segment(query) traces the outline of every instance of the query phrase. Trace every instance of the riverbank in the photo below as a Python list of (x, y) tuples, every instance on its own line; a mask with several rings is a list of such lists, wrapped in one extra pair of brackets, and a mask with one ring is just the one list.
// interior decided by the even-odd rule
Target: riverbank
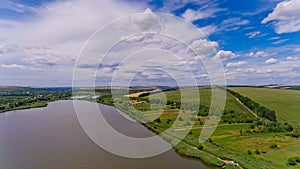
[(47, 107), (48, 103), (46, 102), (36, 102), (28, 105), (24, 105), (17, 107), (12, 108), (4, 110), (5, 111), (0, 111), (0, 113), (4, 113), (10, 111), (18, 110), (29, 109), (36, 108)]

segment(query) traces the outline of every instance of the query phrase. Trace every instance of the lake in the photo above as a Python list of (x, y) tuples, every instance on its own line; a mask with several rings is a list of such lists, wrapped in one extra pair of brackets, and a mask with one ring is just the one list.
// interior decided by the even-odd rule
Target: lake
[[(47, 107), (41, 108), (12, 111), (0, 114), (0, 168), (3, 169), (155, 169), (207, 169), (207, 167), (199, 161), (181, 157), (172, 150), (158, 156), (144, 159), (133, 159), (121, 157), (108, 152), (96, 145), (85, 133), (80, 125), (75, 112), (72, 101), (58, 101), (54, 102), (50, 102)], [(153, 135), (154, 134), (140, 124), (132, 121), (128, 120), (118, 113), (115, 108), (99, 104), (105, 111), (102, 111), (105, 117), (114, 128), (132, 136), (139, 137), (144, 137)], [(84, 104), (89, 104), (86, 100)]]

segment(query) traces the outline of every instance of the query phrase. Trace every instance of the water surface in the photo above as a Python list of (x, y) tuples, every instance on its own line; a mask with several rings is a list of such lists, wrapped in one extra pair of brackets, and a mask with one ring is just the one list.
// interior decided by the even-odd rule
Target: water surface
[[(0, 114), (0, 168), (3, 169), (145, 169), (208, 169), (200, 161), (183, 158), (171, 150), (161, 155), (144, 159), (130, 159), (111, 154), (98, 146), (91, 141), (82, 129), (78, 121), (74, 110), (72, 101), (58, 101), (49, 103), (48, 107), (24, 110), (13, 111)], [(98, 104), (102, 108), (102, 112), (110, 123), (117, 129), (129, 135), (137, 137), (146, 137), (154, 134), (141, 125), (126, 119), (122, 116), (114, 108)]]

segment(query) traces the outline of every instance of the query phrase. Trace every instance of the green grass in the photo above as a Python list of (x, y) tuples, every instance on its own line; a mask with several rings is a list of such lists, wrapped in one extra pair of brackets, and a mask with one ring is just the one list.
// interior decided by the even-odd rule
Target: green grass
[(297, 90), (279, 89), (257, 88), (243, 87), (236, 87), (232, 88), (229, 88), (239, 93), (244, 96), (248, 97), (254, 101), (264, 106), (276, 111), (276, 114), (278, 121), (285, 122), (287, 122), (293, 125), (297, 125), (300, 126), (300, 119), (299, 121), (300, 113), (300, 91)]
[(287, 164), (288, 158), (296, 156), (299, 156), (300, 158), (300, 145), (295, 145), (297, 146), (292, 146), (288, 147), (275, 151), (270, 152), (266, 154), (266, 155), (261, 158), (268, 160), (269, 160), (275, 163), (281, 164), (281, 165), (286, 167), (287, 168), (296, 169), (300, 169), (300, 164), (299, 164), (295, 166), (287, 166)]
[[(200, 98), (200, 104), (206, 106), (206, 107), (210, 107), (211, 103), (211, 89), (200, 89), (199, 91), (195, 90), (182, 90), (182, 95), (179, 90), (165, 92), (166, 98), (170, 101), (176, 102), (180, 102), (181, 100), (181, 95), (183, 96), (182, 100), (184, 100), (186, 102), (194, 104), (198, 104), (193, 97), (187, 97), (189, 96), (193, 96), (195, 92), (199, 92)], [(228, 94), (226, 96), (225, 110), (228, 111), (232, 110), (236, 113), (242, 116), (248, 117), (250, 118), (254, 118), (254, 117), (249, 111), (236, 101), (236, 100), (232, 95)], [(152, 97), (150, 98), (160, 98), (155, 96), (160, 96), (160, 94), (155, 94), (150, 96)]]

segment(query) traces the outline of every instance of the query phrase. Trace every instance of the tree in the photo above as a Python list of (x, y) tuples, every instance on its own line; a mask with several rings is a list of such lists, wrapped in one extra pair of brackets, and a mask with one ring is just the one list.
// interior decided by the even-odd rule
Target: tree
[(200, 144), (197, 148), (199, 149), (197, 150), (203, 150), (204, 147), (201, 145)]

